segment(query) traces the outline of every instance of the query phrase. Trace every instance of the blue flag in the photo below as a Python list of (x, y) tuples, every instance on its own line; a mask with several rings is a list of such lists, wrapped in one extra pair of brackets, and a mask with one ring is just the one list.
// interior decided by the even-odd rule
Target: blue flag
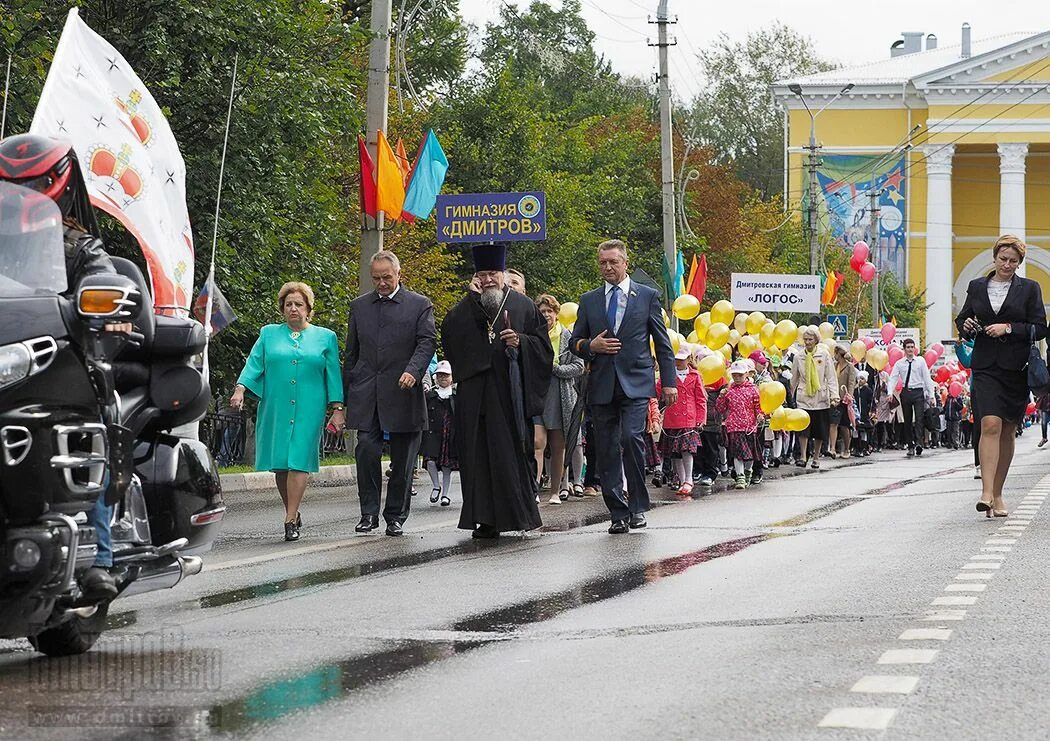
[(403, 209), (420, 219), (428, 219), (435, 206), (437, 197), (440, 193), (449, 165), (448, 161), (434, 132), (430, 128), (418, 155), (406, 195)]

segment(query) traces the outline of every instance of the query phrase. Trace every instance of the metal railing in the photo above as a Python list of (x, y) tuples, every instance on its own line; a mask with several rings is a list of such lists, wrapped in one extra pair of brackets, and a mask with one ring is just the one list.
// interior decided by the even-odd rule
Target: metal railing
[[(219, 467), (254, 464), (254, 415), (244, 410), (225, 409), (221, 411), (209, 413), (201, 420), (199, 428), (200, 439), (207, 445)], [(352, 453), (353, 448), (347, 432), (343, 431), (333, 433), (326, 429), (322, 433), (319, 443), (319, 454), (322, 459), (334, 456), (344, 456)]]

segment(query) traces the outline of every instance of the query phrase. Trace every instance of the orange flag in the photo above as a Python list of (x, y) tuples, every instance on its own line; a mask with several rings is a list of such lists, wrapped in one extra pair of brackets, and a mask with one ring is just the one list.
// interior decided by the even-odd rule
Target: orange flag
[[(407, 155), (402, 139), (399, 137), (396, 144), (396, 156), (402, 173), (406, 194), (412, 174), (413, 167)], [(414, 223), (415, 219), (414, 215), (408, 212), (403, 210), (401, 216), (402, 220), (408, 223)]]
[(377, 190), (376, 199), (376, 205), (377, 211), (383, 211), (388, 219), (395, 220), (401, 217), (405, 196), (405, 188), (403, 174), (396, 156), (384, 134), (380, 129), (377, 134), (376, 181)]

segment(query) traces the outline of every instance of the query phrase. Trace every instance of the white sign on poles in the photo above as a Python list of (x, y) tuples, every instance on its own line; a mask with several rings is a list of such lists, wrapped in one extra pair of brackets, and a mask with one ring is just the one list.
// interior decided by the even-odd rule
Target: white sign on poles
[[(892, 343), (901, 346), (906, 338), (914, 340), (919, 354), (923, 353), (920, 341), (920, 333), (918, 328), (899, 328), (898, 326), (894, 337)], [(875, 341), (875, 347), (885, 350), (887, 346), (883, 340), (881, 334), (881, 328), (861, 328), (857, 330), (859, 340), (868, 337)]]
[(819, 276), (810, 275), (732, 273), (731, 279), (731, 302), (737, 311), (753, 311), (819, 313), (821, 288)]

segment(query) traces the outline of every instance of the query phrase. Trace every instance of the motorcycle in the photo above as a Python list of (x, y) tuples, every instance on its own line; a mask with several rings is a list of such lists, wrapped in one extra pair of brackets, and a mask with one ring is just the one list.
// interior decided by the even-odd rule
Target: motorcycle
[[(67, 298), (62, 217), (55, 203), (38, 192), (0, 181), (0, 313), (5, 319), (0, 325), (0, 638), (27, 637), (36, 649), (50, 657), (87, 652), (103, 632), (111, 600), (175, 586), (185, 577), (197, 574), (220, 529), (225, 510), (217, 470), (206, 445), (179, 433), (205, 416), (209, 400), (209, 385), (193, 362), (207, 343), (201, 324), (189, 319), (155, 315), (144, 277), (132, 261), (111, 258), (119, 274), (87, 275)], [(111, 529), (116, 597), (100, 599), (82, 590), (77, 579), (96, 562), (97, 534), (86, 516), (101, 496), (112, 508)], [(105, 332), (108, 323), (132, 322), (135, 332)]]

